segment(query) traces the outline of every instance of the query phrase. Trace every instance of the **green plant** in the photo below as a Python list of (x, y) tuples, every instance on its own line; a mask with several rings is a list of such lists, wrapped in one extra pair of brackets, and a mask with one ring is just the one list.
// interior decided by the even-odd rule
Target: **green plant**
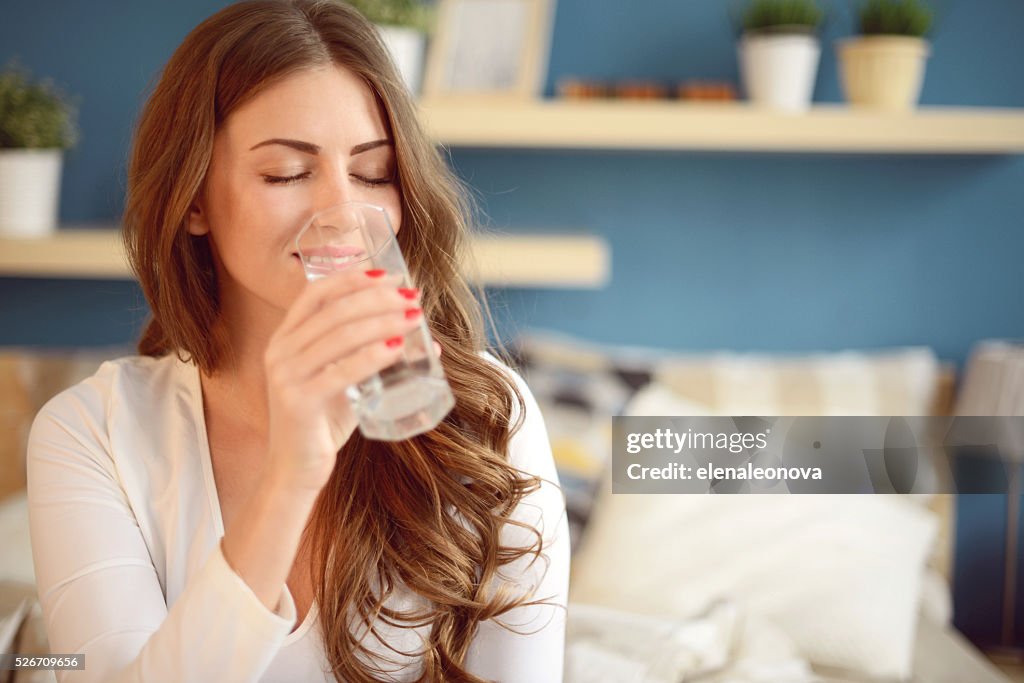
[(430, 27), (432, 14), (431, 9), (421, 0), (348, 0), (349, 4), (356, 8), (370, 21), (379, 24), (404, 26), (424, 31), (428, 31)]
[(824, 19), (824, 13), (815, 0), (753, 0), (747, 7), (743, 16), (743, 27), (745, 31), (758, 32), (791, 32), (794, 28), (814, 32)]
[(30, 72), (15, 61), (11, 61), (0, 74), (0, 148), (56, 148), (67, 149), (76, 145), (78, 140), (77, 117), (77, 106), (55, 87), (51, 80), (33, 81)]
[(931, 9), (924, 3), (919, 0), (868, 0), (861, 5), (859, 13), (860, 31), (862, 35), (897, 35), (919, 37), (924, 36), (931, 28), (933, 17)]

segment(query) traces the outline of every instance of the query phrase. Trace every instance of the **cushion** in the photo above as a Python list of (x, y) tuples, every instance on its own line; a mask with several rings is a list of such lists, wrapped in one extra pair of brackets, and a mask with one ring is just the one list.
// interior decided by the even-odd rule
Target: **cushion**
[(818, 664), (869, 674), (880, 679), (901, 679), (910, 673), (923, 569), (937, 525), (928, 511), (893, 496), (753, 495), (611, 495), (603, 490), (574, 565), (571, 600), (666, 617), (688, 617), (718, 599), (734, 599), (749, 613), (782, 629), (795, 643), (801, 655)]
[(1017, 416), (1024, 415), (1024, 343), (1019, 341), (987, 340), (977, 344), (971, 352), (963, 385), (956, 404), (956, 413), (960, 415), (996, 415)]
[(909, 347), (871, 352), (850, 351), (822, 352), (801, 355), (791, 354), (738, 353), (688, 354), (666, 358), (657, 364), (654, 379), (681, 399), (705, 407), (708, 415), (760, 415), (764, 416), (807, 415), (931, 415), (938, 388), (939, 362), (933, 351), (926, 347)]
[[(797, 415), (857, 414), (930, 415), (938, 394), (939, 365), (934, 353), (926, 347), (897, 348), (867, 353), (852, 351), (805, 354), (765, 354), (721, 352), (688, 353), (642, 346), (600, 344), (560, 332), (530, 328), (511, 345), (513, 354), (545, 417), (554, 456), (566, 497), (574, 550), (578, 544), (593, 507), (599, 480), (611, 459), (611, 416), (622, 414), (627, 404), (643, 407), (632, 414), (665, 415)], [(942, 563), (945, 568), (948, 552), (943, 551)]]
[(693, 680), (715, 683), (811, 683), (818, 680), (807, 663), (798, 657), (790, 641), (776, 627), (742, 613), (735, 604), (725, 601), (712, 604), (705, 613), (684, 619), (656, 617), (575, 602), (570, 603), (566, 637), (566, 680), (575, 683), (598, 681), (605, 683), (674, 683)]
[[(779, 627), (814, 664), (882, 680), (898, 680), (910, 675), (924, 574), (939, 526), (933, 514), (908, 498), (892, 496), (732, 496), (612, 495), (606, 478), (594, 505), (594, 512), (574, 561), (572, 600), (668, 618), (690, 617), (717, 599), (734, 599), (751, 615)], [(852, 351), (801, 355), (720, 353), (702, 354), (659, 354), (650, 364), (651, 380), (634, 393), (621, 413), (635, 415), (926, 415), (933, 412), (940, 368), (934, 353), (923, 347), (864, 353)], [(945, 619), (941, 605), (930, 611)]]

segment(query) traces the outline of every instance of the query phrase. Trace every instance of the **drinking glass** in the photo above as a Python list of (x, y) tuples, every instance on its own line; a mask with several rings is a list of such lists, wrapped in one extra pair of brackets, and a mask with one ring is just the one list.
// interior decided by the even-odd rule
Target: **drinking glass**
[[(454, 405), (454, 398), (433, 344), (425, 318), (421, 317), (420, 324), (405, 336), (400, 357), (395, 363), (365, 380), (347, 388), (346, 394), (357, 417), (360, 431), (368, 439), (395, 441), (406, 439), (436, 427)], [(414, 287), (386, 211), (380, 206), (355, 201), (338, 204), (315, 213), (300, 229), (295, 239), (298, 255), (309, 281), (329, 276), (332, 272), (354, 268), (364, 271), (378, 269), (402, 278), (401, 287)]]

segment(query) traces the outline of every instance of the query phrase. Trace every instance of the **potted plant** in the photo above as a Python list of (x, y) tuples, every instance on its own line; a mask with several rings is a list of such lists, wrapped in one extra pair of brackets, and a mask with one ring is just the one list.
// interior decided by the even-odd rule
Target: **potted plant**
[(413, 95), (419, 95), (422, 78), (426, 36), (430, 28), (431, 16), (430, 8), (421, 0), (349, 0), (350, 4), (359, 10), (364, 16), (375, 24), (406, 84)]
[(851, 104), (896, 111), (907, 111), (916, 107), (921, 93), (929, 50), (929, 44), (924, 37), (932, 26), (932, 11), (919, 0), (866, 0), (859, 9), (859, 37), (840, 41), (838, 46), (841, 79), (847, 101)]
[(820, 58), (820, 45), (817, 32), (824, 15), (815, 0), (752, 0), (743, 14), (741, 35), (738, 48), (741, 75), (748, 98), (751, 102), (790, 112), (805, 112), (810, 106)]
[(55, 231), (57, 226), (60, 183), (64, 150), (72, 147), (77, 143), (76, 107), (47, 80), (34, 82), (27, 69), (12, 61), (0, 74), (0, 235), (22, 237), (44, 236)]

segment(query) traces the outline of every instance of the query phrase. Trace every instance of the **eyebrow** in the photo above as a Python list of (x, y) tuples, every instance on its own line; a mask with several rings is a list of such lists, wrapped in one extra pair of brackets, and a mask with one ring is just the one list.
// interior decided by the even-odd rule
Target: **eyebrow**
[[(320, 146), (308, 142), (291, 139), (273, 138), (261, 142), (253, 146), (250, 151), (266, 145), (277, 144), (289, 147), (310, 155), (318, 155), (321, 150)], [(387, 139), (379, 139), (373, 141), (362, 143), (352, 148), (350, 154), (354, 156), (361, 153), (382, 146), (389, 145), (392, 143)]]

